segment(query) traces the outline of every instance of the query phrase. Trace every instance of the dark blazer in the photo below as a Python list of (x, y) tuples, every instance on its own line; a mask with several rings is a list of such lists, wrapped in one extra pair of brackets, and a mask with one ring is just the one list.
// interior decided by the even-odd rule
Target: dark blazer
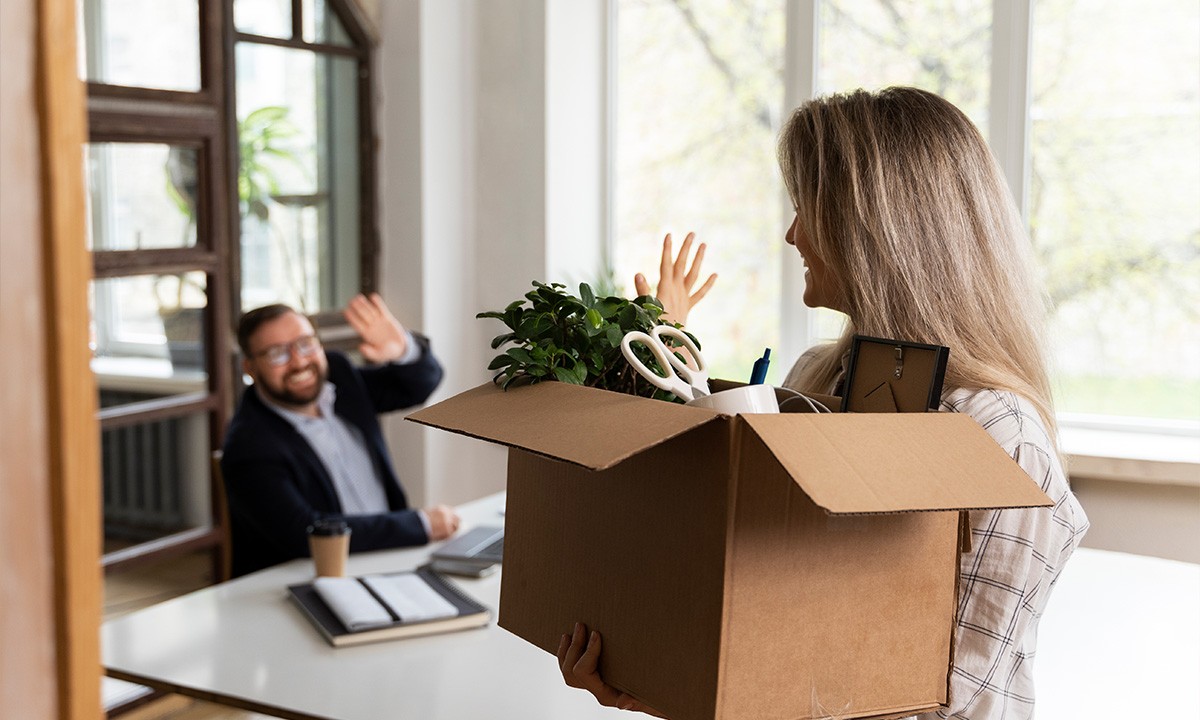
[(221, 464), (230, 512), (232, 539), (232, 575), (237, 576), (309, 554), (306, 529), (317, 518), (342, 518), (352, 527), (351, 552), (425, 544), (429, 538), (416, 511), (408, 508), (406, 497), (392, 466), (376, 414), (410, 407), (424, 402), (441, 380), (442, 368), (429, 350), (427, 338), (412, 334), (422, 348), (421, 360), (407, 365), (387, 365), (356, 368), (344, 354), (328, 350), (328, 380), (336, 386), (335, 414), (359, 428), (384, 486), (390, 511), (378, 514), (345, 516), (328, 472), (310, 445), (287, 420), (265, 405), (254, 388), (247, 388), (226, 433)]

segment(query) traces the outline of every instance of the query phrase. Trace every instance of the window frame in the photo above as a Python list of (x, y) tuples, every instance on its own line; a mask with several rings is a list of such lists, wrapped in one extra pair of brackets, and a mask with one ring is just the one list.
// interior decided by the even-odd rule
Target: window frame
[[(240, 220), (238, 211), (234, 49), (238, 39), (263, 39), (236, 32), (232, 0), (196, 0), (199, 17), (200, 88), (195, 92), (108, 84), (86, 80), (88, 143), (159, 143), (197, 148), (197, 191), (196, 244), (191, 247), (91, 251), (94, 281), (139, 275), (203, 272), (207, 283), (203, 342), (208, 380), (203, 391), (163, 397), (99, 410), (97, 415), (101, 431), (204, 413), (208, 418), (208, 451), (218, 450), (241, 383), (239, 354), (232, 340), (241, 310), (240, 255)], [(351, 0), (327, 0), (354, 46), (300, 43), (305, 47), (358, 58), (358, 77), (360, 256), (359, 290), (370, 292), (378, 286), (379, 243), (377, 221), (373, 83), (374, 38), (363, 11)], [(210, 476), (211, 523), (103, 555), (104, 572), (115, 572), (196, 549), (212, 550), (215, 571), (220, 567), (222, 547), (228, 532), (220, 526), (217, 487)], [(330, 334), (333, 346), (352, 346), (355, 342), (341, 313), (327, 312), (315, 316), (323, 335)], [(302, 0), (292, 0), (294, 36), (302, 38)], [(117, 343), (113, 349), (132, 350), (140, 344)], [(267, 37), (269, 44), (293, 45)], [(112, 310), (97, 307), (98, 314)]]
[[(988, 143), (1002, 169), (1027, 229), (1029, 225), (1029, 184), (1031, 168), (1030, 113), (1032, 103), (1030, 74), (1033, 28), (1032, 0), (992, 0), (992, 54), (989, 67)], [(820, 42), (820, 0), (783, 0), (785, 7), (784, 81), (784, 108), (795, 107), (816, 96)], [(780, 304), (780, 357), (794, 358), (820, 340), (816, 311), (803, 305), (803, 268), (797, 263), (783, 263)], [(1060, 412), (1058, 421), (1067, 434), (1099, 429), (1131, 434), (1200, 438), (1200, 423), (1151, 418), (1129, 418)], [(617, 0), (608, 0), (609, 8), (607, 74), (607, 162), (609, 182), (606, 199), (608, 217), (615, 218), (616, 112), (619, 90), (617, 86)], [(609, 221), (604, 243), (605, 258), (615, 257), (615, 222)], [(782, 208), (791, 206), (781, 187)], [(791, 219), (780, 219), (782, 229)]]

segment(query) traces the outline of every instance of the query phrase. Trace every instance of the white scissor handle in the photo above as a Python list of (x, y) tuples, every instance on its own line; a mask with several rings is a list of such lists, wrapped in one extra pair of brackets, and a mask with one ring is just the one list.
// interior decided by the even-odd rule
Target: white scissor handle
[[(692, 385), (677, 376), (673, 370), (676, 364), (683, 364), (666, 347), (659, 339), (641, 331), (631, 331), (624, 336), (621, 343), (622, 353), (633, 368), (647, 380), (660, 389), (669, 392), (689, 402), (696, 397)], [(664, 377), (646, 366), (635, 354), (631, 346), (635, 342), (643, 344), (651, 351), (659, 365), (668, 375)], [(686, 364), (683, 369), (688, 370)]]
[[(698, 348), (692, 340), (683, 330), (667, 325), (655, 326), (651, 334), (666, 348), (669, 360), (674, 368), (692, 388), (693, 399), (709, 395), (707, 364)], [(685, 362), (670, 348), (666, 344), (662, 336), (668, 336), (680, 342), (689, 357), (689, 361)]]

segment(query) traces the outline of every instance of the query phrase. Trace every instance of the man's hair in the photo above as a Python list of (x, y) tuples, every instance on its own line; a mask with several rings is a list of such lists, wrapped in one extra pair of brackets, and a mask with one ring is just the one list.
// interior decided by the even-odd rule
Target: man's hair
[(296, 310), (285, 304), (278, 303), (257, 308), (244, 313), (239, 320), (237, 331), (237, 342), (244, 356), (249, 358), (251, 354), (250, 349), (250, 340), (259, 328), (266, 323), (289, 313), (299, 314)]
[(840, 340), (824, 349), (799, 380), (804, 389), (827, 392), (855, 333), (949, 346), (951, 350), (945, 387), (1008, 389), (1033, 401), (1051, 434), (1056, 430), (1042, 341), (1043, 297), (1033, 271), (1031, 244), (1009, 190), (986, 143), (967, 117), (947, 100), (915, 88), (895, 87), (876, 93), (860, 91), (814, 99), (796, 110), (780, 131), (778, 161), (798, 219), (797, 233), (803, 233), (832, 276), (840, 278), (849, 322)]

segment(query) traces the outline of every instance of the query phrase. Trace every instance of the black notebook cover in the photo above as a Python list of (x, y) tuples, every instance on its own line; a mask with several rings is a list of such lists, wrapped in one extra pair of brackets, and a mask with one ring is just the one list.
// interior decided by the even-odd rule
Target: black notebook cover
[(409, 637), (442, 633), (484, 626), (490, 621), (490, 612), (485, 607), (466, 595), (437, 573), (425, 566), (416, 570), (383, 575), (416, 574), (457, 609), (458, 616), (415, 622), (408, 622), (398, 619), (392, 624), (354, 632), (347, 629), (321, 598), (311, 583), (307, 583), (288, 586), (290, 597), (331, 645), (339, 647)]

